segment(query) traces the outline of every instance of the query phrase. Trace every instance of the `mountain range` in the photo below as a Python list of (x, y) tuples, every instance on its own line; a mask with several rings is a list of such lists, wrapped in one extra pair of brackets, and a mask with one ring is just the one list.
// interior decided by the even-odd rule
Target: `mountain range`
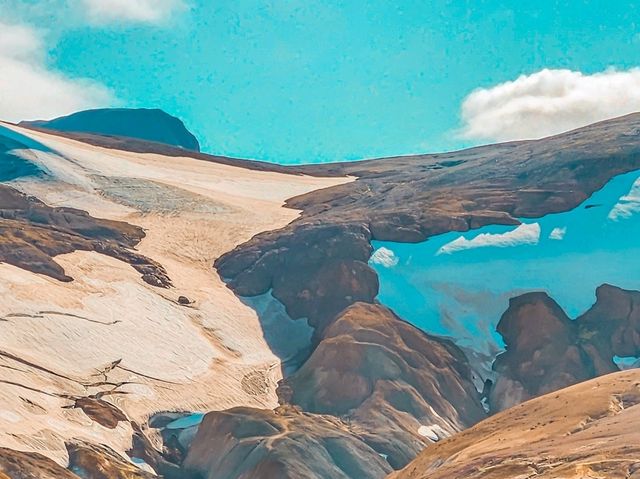
[(617, 118), (548, 138), (484, 146), (456, 152), (293, 167), (207, 155), (180, 121), (157, 110), (107, 110), (84, 112), (48, 122), (0, 125), (0, 478), (163, 478), (170, 479), (327, 478), (640, 478), (638, 407), (640, 398), (640, 280), (635, 265), (640, 207), (640, 113)]

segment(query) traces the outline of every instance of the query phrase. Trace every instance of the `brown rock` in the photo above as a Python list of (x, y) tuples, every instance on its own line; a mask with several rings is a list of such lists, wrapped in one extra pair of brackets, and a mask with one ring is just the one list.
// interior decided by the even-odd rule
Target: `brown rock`
[(248, 408), (235, 408), (227, 411), (210, 413), (205, 416), (183, 466), (184, 477), (207, 479), (343, 479), (347, 477), (362, 479), (376, 479), (385, 477), (391, 470), (386, 461), (354, 434), (347, 425), (335, 418), (302, 413), (292, 408), (281, 408), (271, 411)]
[(509, 307), (502, 317), (497, 327), (498, 332), (502, 335), (506, 345), (506, 352), (498, 356), (493, 366), (499, 376), (489, 398), (492, 410), (497, 411), (505, 409), (525, 400), (595, 377), (592, 362), (578, 345), (578, 324), (568, 318), (558, 304), (545, 293), (529, 293), (510, 300)]
[(0, 479), (81, 479), (77, 475), (62, 467), (50, 459), (37, 453), (30, 453), (13, 450), (5, 448), (0, 448)]
[(128, 421), (126, 415), (117, 407), (103, 400), (89, 397), (85, 397), (76, 399), (74, 407), (81, 409), (90, 418), (99, 424), (110, 429), (115, 429), (120, 421)]
[(84, 479), (153, 479), (158, 477), (153, 474), (143, 471), (123, 458), (107, 447), (93, 444), (81, 443), (66, 444), (69, 455), (69, 469)]
[(451, 342), (427, 335), (401, 320), (383, 306), (358, 303), (345, 310), (325, 331), (318, 346), (306, 363), (294, 374), (282, 382), (278, 390), (281, 402), (294, 404), (309, 412), (332, 415), (345, 418), (359, 430), (363, 439), (379, 453), (388, 456), (389, 463), (395, 468), (401, 467), (414, 457), (424, 446), (432, 441), (418, 432), (421, 426), (435, 428), (441, 437), (452, 434), (473, 424), (485, 417), (478, 393), (472, 383), (470, 368), (464, 355)]
[(132, 250), (145, 235), (141, 228), (122, 222), (93, 218), (87, 212), (70, 208), (51, 208), (32, 196), (28, 196), (6, 185), (0, 185), (0, 261), (37, 273), (43, 274), (62, 281), (73, 281), (65, 273), (63, 269), (53, 258), (58, 255), (69, 253), (78, 250), (99, 252), (130, 264), (141, 273), (143, 279), (150, 284), (161, 287), (169, 287), (171, 282), (162, 266)]

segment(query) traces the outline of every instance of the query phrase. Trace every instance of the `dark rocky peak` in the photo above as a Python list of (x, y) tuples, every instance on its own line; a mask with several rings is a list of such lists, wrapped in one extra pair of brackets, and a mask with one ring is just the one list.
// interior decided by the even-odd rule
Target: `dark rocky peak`
[(140, 139), (179, 147), (187, 150), (200, 151), (200, 146), (196, 137), (189, 131), (181, 120), (159, 109), (135, 109), (119, 108), (117, 109), (97, 109), (78, 112), (70, 115), (49, 120), (22, 122), (21, 125), (65, 132), (86, 133)]

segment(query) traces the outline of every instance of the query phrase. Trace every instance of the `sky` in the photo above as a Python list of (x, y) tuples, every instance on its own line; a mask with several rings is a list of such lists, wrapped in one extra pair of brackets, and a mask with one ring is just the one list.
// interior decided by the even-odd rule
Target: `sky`
[(450, 150), (490, 142), (542, 137), (640, 109), (640, 1), (540, 0), (534, 2), (487, 0), (0, 0), (0, 118), (12, 121), (59, 116), (82, 109), (111, 106), (156, 107), (180, 117), (210, 153), (289, 164), (348, 160)]

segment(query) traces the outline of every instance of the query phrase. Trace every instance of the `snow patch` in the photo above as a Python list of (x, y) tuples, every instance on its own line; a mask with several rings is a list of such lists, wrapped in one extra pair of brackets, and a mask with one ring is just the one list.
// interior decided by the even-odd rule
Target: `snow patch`
[(539, 223), (534, 223), (530, 224), (522, 224), (513, 230), (500, 234), (482, 233), (471, 239), (466, 239), (463, 235), (441, 247), (436, 254), (451, 254), (459, 251), (487, 247), (497, 247), (504, 248), (523, 245), (535, 245), (539, 243), (541, 230)]
[(379, 247), (373, 254), (370, 261), (375, 264), (377, 264), (387, 268), (390, 268), (395, 266), (399, 263), (399, 259), (393, 251), (389, 249), (384, 247)]
[(617, 221), (621, 219), (626, 219), (632, 216), (636, 213), (640, 212), (640, 177), (633, 184), (628, 194), (621, 197), (611, 210), (608, 216), (609, 220)]
[(563, 240), (565, 236), (567, 229), (566, 227), (557, 227), (553, 229), (549, 235), (549, 239), (554, 240)]
[(440, 425), (434, 424), (430, 426), (425, 426), (423, 425), (418, 428), (418, 434), (431, 440), (437, 442), (449, 436), (449, 435)]

